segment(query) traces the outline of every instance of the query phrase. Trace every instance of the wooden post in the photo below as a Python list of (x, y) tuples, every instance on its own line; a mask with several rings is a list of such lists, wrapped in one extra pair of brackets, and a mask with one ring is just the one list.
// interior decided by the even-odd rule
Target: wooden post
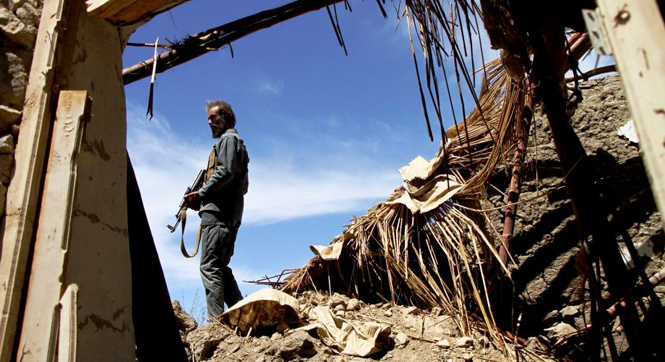
[[(26, 361), (53, 361), (54, 355), (59, 338), (56, 333), (60, 329), (56, 321), (61, 320), (60, 311), (60, 303), (65, 287), (63, 283), (67, 267), (67, 256), (70, 240), (69, 235), (76, 191), (78, 161), (86, 120), (89, 116), (90, 106), (86, 91), (61, 91), (59, 97), (57, 113), (52, 140), (39, 220), (39, 227), (37, 231), (28, 291), (17, 360)], [(70, 344), (76, 347), (76, 340), (71, 340)]]
[[(657, 2), (653, 0), (638, 0), (634, 1), (618, 0), (597, 0), (600, 18), (608, 36), (639, 137), (642, 156), (650, 181), (653, 194), (661, 216), (665, 216), (665, 26)], [(665, 217), (662, 225), (665, 231)]]

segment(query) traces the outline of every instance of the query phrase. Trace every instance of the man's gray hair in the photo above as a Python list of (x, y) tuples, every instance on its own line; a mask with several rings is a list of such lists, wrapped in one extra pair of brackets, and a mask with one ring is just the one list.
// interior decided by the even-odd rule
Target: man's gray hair
[(210, 100), (206, 102), (206, 110), (208, 111), (214, 107), (218, 107), (218, 113), (224, 120), (227, 125), (227, 127), (231, 128), (235, 127), (236, 122), (236, 118), (234, 113), (230, 105), (226, 102), (222, 100)]

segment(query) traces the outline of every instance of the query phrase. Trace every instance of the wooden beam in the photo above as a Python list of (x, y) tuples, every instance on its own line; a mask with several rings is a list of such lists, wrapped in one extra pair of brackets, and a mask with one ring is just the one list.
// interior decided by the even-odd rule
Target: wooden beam
[(118, 25), (129, 24), (146, 20), (190, 0), (89, 0), (87, 3), (87, 11), (90, 16), (104, 18)]
[[(623, 0), (597, 0), (600, 17), (609, 39), (640, 141), (639, 146), (651, 185), (653, 195), (661, 215), (665, 215), (665, 26), (656, 0), (627, 1)], [(662, 225), (665, 231), (665, 218)]]
[(67, 0), (44, 2), (26, 93), (26, 98), (15, 157), (15, 172), (7, 192), (7, 204), (4, 233), (2, 237), (2, 252), (0, 260), (0, 299), (2, 311), (0, 322), (0, 361), (6, 362), (11, 360), (14, 341), (17, 331), (18, 319), (26, 272), (38, 203), (41, 193), (41, 185), (43, 168), (47, 154), (47, 142), (50, 133), (52, 88), (55, 76), (57, 61), (67, 34), (75, 32), (75, 27), (65, 30), (65, 24), (69, 22), (77, 22), (78, 12), (71, 10)]
[[(304, 14), (343, 1), (341, 0), (299, 0), (280, 7), (258, 13), (223, 25), (218, 27), (209, 29), (189, 37), (172, 49), (159, 55), (157, 62), (157, 74), (198, 57), (211, 51), (217, 50), (230, 43), (254, 32), (263, 29)], [(125, 84), (129, 84), (152, 75), (153, 60), (151, 58), (127, 68), (123, 69), (123, 80)]]

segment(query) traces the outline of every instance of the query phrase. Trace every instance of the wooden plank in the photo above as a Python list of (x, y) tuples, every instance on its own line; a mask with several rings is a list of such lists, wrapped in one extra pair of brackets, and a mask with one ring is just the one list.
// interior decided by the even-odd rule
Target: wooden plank
[[(120, 75), (122, 67), (122, 44), (126, 41), (121, 28), (104, 19), (91, 17), (84, 11), (78, 23), (74, 24), (78, 29), (76, 38), (71, 50), (72, 61), (60, 63), (58, 72), (69, 89), (86, 90), (92, 100), (91, 119), (87, 124), (78, 160), (76, 190), (70, 227), (66, 269), (62, 285), (76, 284), (79, 289), (77, 300), (77, 340), (76, 359), (82, 361), (135, 361), (135, 339), (132, 316), (131, 269), (128, 232), (127, 189), (126, 117), (124, 87)], [(80, 0), (81, 9), (85, 10), (85, 3)]]
[(52, 334), (58, 330), (54, 313), (61, 299), (64, 288), (62, 282), (65, 276), (70, 227), (76, 190), (78, 160), (86, 120), (89, 116), (90, 102), (86, 91), (62, 91), (59, 96), (44, 189), (30, 277), (17, 359), (23, 361), (49, 361), (48, 353), (54, 349), (58, 339)]
[[(60, 314), (59, 319), (58, 342), (58, 362), (73, 362), (77, 360), (78, 334), (78, 286), (75, 284), (70, 284), (65, 291), (60, 302), (59, 307)], [(54, 361), (53, 355), (48, 357), (52, 358), (47, 361)]]
[[(624, 0), (597, 0), (601, 20), (607, 32), (630, 108), (638, 133), (642, 156), (650, 181), (653, 195), (661, 215), (665, 215), (665, 26), (657, 2), (653, 0), (628, 1)], [(662, 225), (665, 231), (665, 218)]]
[(29, 79), (26, 91), (26, 98), (15, 157), (15, 172), (8, 189), (5, 227), (2, 239), (2, 256), (0, 260), (0, 299), (2, 310), (0, 322), (0, 361), (5, 362), (10, 361), (14, 343), (30, 245), (32, 237), (37, 204), (41, 191), (42, 172), (47, 149), (47, 141), (49, 137), (51, 113), (50, 114), (51, 90), (54, 79), (56, 61), (64, 36), (64, 26), (67, 17), (75, 17), (76, 12), (70, 13), (65, 0), (44, 2)]
[(104, 18), (112, 21), (117, 24), (127, 24), (146, 20), (190, 0), (91, 0), (87, 2), (87, 11), (91, 16)]

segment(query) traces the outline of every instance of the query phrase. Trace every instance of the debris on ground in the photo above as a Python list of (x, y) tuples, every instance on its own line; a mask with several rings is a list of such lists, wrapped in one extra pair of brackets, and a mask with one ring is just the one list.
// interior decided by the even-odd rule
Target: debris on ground
[[(488, 338), (478, 331), (469, 336), (463, 336), (453, 317), (441, 313), (437, 310), (431, 311), (385, 303), (370, 304), (336, 293), (332, 296), (312, 291), (308, 291), (298, 295), (297, 301), (300, 306), (301, 325), (281, 332), (263, 329), (261, 334), (252, 331), (249, 335), (241, 334), (231, 326), (215, 322), (208, 323), (187, 332), (184, 322), (179, 324), (184, 343), (191, 361), (227, 361), (260, 362), (305, 361), (317, 362), (382, 361), (392, 362), (455, 361), (510, 361), (501, 348), (508, 348), (508, 355), (514, 354), (515, 348), (507, 340), (505, 346), (498, 346), (490, 343)], [(346, 345), (333, 341), (332, 337), (345, 328), (356, 333), (355, 337), (345, 339)], [(552, 360), (540, 350), (521, 350), (521, 354), (547, 361)], [(342, 327), (338, 332), (334, 332), (329, 325), (313, 318), (314, 315), (327, 315), (327, 319)], [(346, 348), (350, 339), (355, 339), (356, 349)], [(340, 317), (332, 311), (339, 306), (343, 307)], [(188, 317), (181, 309), (177, 312), (179, 319)], [(359, 337), (376, 336), (371, 342), (364, 341)], [(360, 357), (358, 351), (370, 352)], [(321, 328), (330, 332), (322, 335)], [(391, 317), (386, 317), (386, 312), (390, 312)], [(381, 343), (374, 344), (375, 339)]]

